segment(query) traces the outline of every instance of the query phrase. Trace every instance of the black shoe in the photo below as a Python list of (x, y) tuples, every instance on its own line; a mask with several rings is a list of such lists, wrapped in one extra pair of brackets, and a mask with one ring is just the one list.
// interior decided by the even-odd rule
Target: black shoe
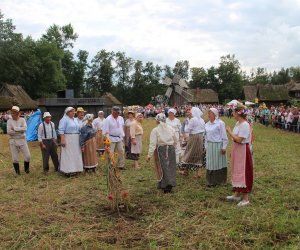
[(24, 169), (27, 174), (30, 172), (29, 169), (29, 162), (24, 162)]
[(20, 175), (20, 170), (19, 163), (13, 163), (14, 168), (17, 175)]

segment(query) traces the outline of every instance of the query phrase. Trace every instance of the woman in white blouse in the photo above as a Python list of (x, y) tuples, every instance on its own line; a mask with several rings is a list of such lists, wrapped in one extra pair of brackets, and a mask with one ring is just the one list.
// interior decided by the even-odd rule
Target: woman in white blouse
[[(180, 168), (183, 169), (194, 169), (198, 168), (199, 169), (202, 167), (203, 163), (203, 139), (205, 128), (205, 123), (203, 119), (200, 117), (204, 114), (202, 112), (198, 107), (194, 107), (191, 109), (192, 117), (189, 121), (188, 127), (189, 139), (187, 143), (186, 149), (182, 158), (182, 163), (181, 161)], [(196, 177), (200, 177), (201, 175), (200, 170), (199, 170)]]
[(176, 159), (175, 146), (177, 142), (177, 137), (173, 128), (166, 124), (166, 118), (164, 114), (160, 112), (155, 118), (157, 122), (157, 126), (151, 131), (150, 138), (149, 148), (147, 160), (148, 162), (154, 154), (155, 167), (158, 183), (158, 188), (164, 190), (164, 193), (169, 193), (176, 184)]
[[(239, 103), (238, 104), (234, 111), (233, 115), (237, 122), (232, 132), (229, 126), (226, 130), (233, 140), (233, 144), (231, 150), (231, 159), (232, 175), (231, 179), (233, 187), (234, 194), (225, 198), (229, 201), (240, 201), (237, 206), (245, 206), (250, 204), (249, 198), (249, 194), (252, 190), (253, 182), (253, 163), (249, 144), (251, 143), (251, 129), (249, 124), (246, 119), (247, 113), (246, 107)], [(243, 199), (239, 198), (241, 193), (243, 195)]]
[(208, 112), (209, 121), (205, 125), (205, 137), (206, 159), (206, 186), (214, 186), (218, 185), (225, 184), (227, 179), (227, 168), (226, 149), (228, 142), (225, 125), (223, 121), (219, 119), (219, 111), (215, 108), (210, 108)]
[(181, 151), (180, 141), (181, 135), (181, 124), (179, 119), (175, 117), (176, 113), (176, 110), (172, 108), (168, 110), (168, 117), (166, 120), (166, 124), (170, 125), (175, 131), (177, 139), (176, 150), (176, 164), (179, 164), (180, 155)]

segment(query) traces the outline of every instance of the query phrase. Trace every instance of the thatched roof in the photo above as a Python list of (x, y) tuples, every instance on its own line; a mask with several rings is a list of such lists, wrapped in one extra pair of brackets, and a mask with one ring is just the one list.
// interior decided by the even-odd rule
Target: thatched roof
[(299, 91), (300, 91), (300, 83), (295, 83), (293, 87), (289, 89), (290, 92)]
[(258, 85), (259, 100), (262, 101), (286, 101), (289, 99), (288, 90), (286, 86), (287, 85), (272, 85), (266, 84), (268, 85)]
[(253, 102), (256, 97), (257, 99), (257, 87), (254, 85), (247, 85), (249, 86), (244, 86), (243, 88), (244, 92), (245, 100), (250, 101), (252, 101)]
[[(5, 84), (1, 87), (0, 92), (0, 97), (1, 101), (3, 99), (2, 104), (0, 101), (0, 109), (4, 110), (5, 105), (10, 105), (9, 109), (10, 108), (14, 105), (18, 105), (20, 108), (24, 110), (35, 109), (37, 108), (37, 103), (30, 98), (30, 97), (20, 85), (17, 85)], [(3, 108), (2, 106), (3, 103)]]
[(19, 105), (19, 104), (15, 98), (11, 97), (4, 96), (0, 96), (0, 109), (1, 111), (5, 111), (9, 110), (15, 105)]
[(188, 89), (188, 92), (194, 97), (190, 100), (188, 101), (191, 103), (217, 103), (219, 102), (218, 95), (214, 90), (210, 89)]
[(114, 96), (110, 93), (107, 92), (101, 97), (106, 98), (112, 103), (110, 104), (117, 105), (121, 105), (122, 103)]

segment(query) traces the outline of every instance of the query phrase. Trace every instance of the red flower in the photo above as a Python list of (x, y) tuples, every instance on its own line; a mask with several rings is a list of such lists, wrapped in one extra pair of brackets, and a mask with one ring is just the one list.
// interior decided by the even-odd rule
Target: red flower
[(113, 195), (111, 194), (109, 194), (107, 198), (110, 200), (113, 200)]
[(123, 194), (122, 192), (122, 197), (124, 198), (128, 197), (129, 193), (128, 195), (128, 192), (124, 192)]

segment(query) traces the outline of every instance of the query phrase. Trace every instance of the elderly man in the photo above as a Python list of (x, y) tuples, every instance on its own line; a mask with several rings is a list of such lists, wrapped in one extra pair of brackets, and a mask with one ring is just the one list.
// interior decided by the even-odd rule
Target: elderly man
[(82, 124), (84, 117), (85, 112), (86, 112), (82, 107), (78, 107), (76, 111), (77, 117), (75, 118), (79, 124), (80, 126), (81, 128), (83, 124)]
[(104, 123), (102, 132), (104, 136), (104, 137), (108, 137), (111, 141), (111, 145), (110, 147), (112, 152), (117, 152), (118, 154), (118, 167), (119, 169), (123, 169), (125, 168), (124, 163), (125, 165), (124, 156), (124, 149), (123, 138), (125, 134), (124, 133), (124, 121), (123, 117), (119, 116), (120, 112), (120, 108), (116, 106), (115, 105), (112, 109), (112, 114), (107, 117)]
[(20, 175), (19, 158), (19, 152), (21, 151), (23, 155), (24, 161), (24, 169), (26, 173), (29, 173), (30, 159), (30, 154), (26, 139), (25, 133), (27, 129), (27, 125), (25, 119), (20, 117), (20, 108), (16, 106), (13, 106), (11, 110), (11, 117), (13, 117), (9, 119), (7, 123), (7, 134), (10, 136), (9, 141), (10, 148), (12, 156), (13, 164), (15, 171), (17, 175)]
[(51, 156), (55, 171), (58, 171), (59, 165), (58, 157), (57, 152), (57, 146), (56, 142), (57, 136), (55, 129), (55, 125), (51, 120), (51, 115), (49, 112), (45, 112), (43, 116), (44, 122), (41, 123), (38, 128), (38, 140), (40, 143), (42, 153), (43, 165), (43, 169), (46, 174), (49, 170), (49, 156)]

